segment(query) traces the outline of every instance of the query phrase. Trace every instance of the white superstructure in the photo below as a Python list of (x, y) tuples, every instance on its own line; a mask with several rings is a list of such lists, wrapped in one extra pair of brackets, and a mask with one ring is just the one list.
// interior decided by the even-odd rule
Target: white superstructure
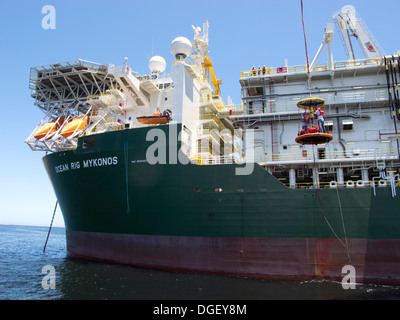
[[(165, 59), (159, 56), (152, 57), (149, 62), (150, 75), (140, 75), (131, 69), (126, 58), (123, 65), (102, 65), (82, 60), (31, 68), (30, 86), (35, 104), (46, 114), (26, 141), (33, 150), (59, 151), (76, 147), (78, 137), (119, 130), (127, 130), (164, 123), (144, 123), (142, 118), (153, 120), (167, 114), (163, 119), (170, 124), (182, 124), (181, 140), (186, 154), (193, 163), (201, 165), (252, 162), (258, 163), (289, 187), (363, 187), (378, 179), (381, 186), (398, 179), (400, 154), (398, 136), (400, 105), (398, 85), (400, 79), (399, 56), (383, 57), (376, 41), (356, 14), (354, 7), (346, 6), (334, 16), (344, 37), (350, 60), (334, 63), (331, 43), (334, 36), (334, 23), (327, 23), (322, 43), (311, 65), (271, 67), (240, 72), (242, 103), (238, 105), (226, 105), (220, 94), (221, 80), (217, 77), (208, 53), (208, 22), (204, 23), (202, 28), (193, 26), (194, 34), (193, 42), (180, 36), (172, 41), (171, 52), (175, 58), (167, 75)], [(325, 101), (325, 127), (334, 138), (329, 144), (303, 145), (294, 142), (301, 128), (301, 111), (297, 106), (298, 101), (314, 96)], [(365, 59), (355, 60), (350, 37), (355, 35), (364, 51)], [(79, 116), (80, 121), (72, 133), (64, 134), (65, 127)], [(323, 48), (327, 47), (328, 56), (326, 65), (317, 64)], [(38, 136), (41, 127), (48, 130)]]
[[(398, 87), (396, 80), (400, 78), (399, 56), (383, 56), (376, 41), (365, 25), (356, 14), (354, 7), (346, 6), (334, 16), (345, 41), (350, 60), (334, 62), (331, 44), (334, 34), (334, 23), (328, 23), (325, 30), (323, 41), (309, 68), (309, 75), (306, 65), (256, 69), (241, 72), (240, 80), (243, 103), (232, 117), (236, 126), (255, 130), (254, 160), (264, 167), (284, 183), (291, 187), (335, 187), (339, 186), (356, 187), (369, 186), (372, 179), (380, 179), (382, 186), (398, 177), (400, 154), (398, 137), (399, 113)], [(325, 100), (325, 127), (334, 137), (333, 142), (317, 145), (300, 145), (294, 141), (301, 129), (301, 111), (297, 106), (298, 101), (312, 97), (317, 97)], [(356, 37), (365, 55), (364, 59), (355, 60), (350, 36)], [(324, 47), (327, 47), (328, 56), (326, 64), (318, 65), (318, 60)]]
[[(149, 62), (150, 75), (140, 75), (131, 69), (126, 58), (123, 65), (102, 65), (82, 60), (31, 68), (30, 86), (36, 106), (46, 114), (25, 142), (33, 149), (52, 152), (76, 148), (78, 137), (112, 131), (138, 128), (149, 125), (140, 117), (152, 117), (163, 116), (167, 111), (169, 124), (181, 123), (183, 128), (181, 140), (190, 159), (197, 164), (226, 163), (242, 160), (241, 130), (235, 132), (230, 117), (229, 111), (221, 97), (219, 87), (222, 81), (216, 77), (212, 62), (207, 53), (208, 43), (208, 21), (202, 27), (194, 27), (194, 38), (192, 42), (184, 37), (175, 38), (171, 44), (171, 52), (176, 59), (170, 68), (170, 74), (164, 73), (166, 66), (165, 58), (158, 56), (152, 57)], [(78, 120), (76, 128), (68, 137), (63, 131), (70, 122), (83, 117), (88, 125), (83, 125), (83, 120)], [(160, 122), (151, 125), (164, 124)], [(46, 130), (44, 134), (37, 134)]]

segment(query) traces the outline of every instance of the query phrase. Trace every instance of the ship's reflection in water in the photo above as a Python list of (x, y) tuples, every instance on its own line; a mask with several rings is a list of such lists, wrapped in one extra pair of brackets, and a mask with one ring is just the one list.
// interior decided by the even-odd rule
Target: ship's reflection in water
[(177, 273), (137, 268), (129, 266), (84, 261), (79, 259), (66, 258), (58, 265), (57, 282), (57, 290), (60, 294), (58, 299), (119, 299), (142, 300), (300, 300), (365, 299), (400, 299), (400, 287), (369, 285), (358, 284), (355, 289), (344, 290), (341, 283), (328, 281), (281, 282), (227, 277), (202, 274)]

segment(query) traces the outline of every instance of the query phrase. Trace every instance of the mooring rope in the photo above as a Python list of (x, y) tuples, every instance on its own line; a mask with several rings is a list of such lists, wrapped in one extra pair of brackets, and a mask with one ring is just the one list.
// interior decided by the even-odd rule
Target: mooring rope
[(52, 218), (50, 226), (48, 232), (47, 236), (43, 250), (43, 252), (44, 254), (46, 249), (47, 243), (49, 238), (53, 223), (54, 219), (58, 204), (58, 200), (57, 199), (56, 203)]
[[(351, 262), (350, 254), (349, 249), (346, 230), (344, 220), (343, 212), (341, 204), (340, 197), (338, 190), (338, 188), (336, 188), (338, 200), (341, 219), (344, 235), (345, 242), (342, 241), (342, 240), (335, 231), (333, 227), (331, 225), (324, 212), (322, 201), (320, 196), (319, 187), (319, 180), (316, 187), (318, 198), (321, 210), (323, 216), (324, 222), (326, 222), (328, 226), (339, 242), (345, 247), (349, 262)], [(313, 146), (313, 158), (314, 166), (316, 169), (316, 163), (314, 145)], [(313, 172), (316, 173), (316, 171)]]
[(346, 228), (345, 227), (343, 212), (342, 208), (341, 203), (338, 187), (337, 185), (336, 189), (338, 201), (341, 216), (342, 226), (344, 234), (345, 241), (347, 254), (349, 260), (351, 263), (351, 261), (348, 244)]

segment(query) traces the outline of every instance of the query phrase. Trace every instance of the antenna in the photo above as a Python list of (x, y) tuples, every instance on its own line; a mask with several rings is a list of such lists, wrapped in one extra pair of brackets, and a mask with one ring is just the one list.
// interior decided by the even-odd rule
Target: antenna
[(205, 23), (203, 23), (203, 34), (202, 39), (208, 46), (208, 37), (209, 23), (207, 19)]

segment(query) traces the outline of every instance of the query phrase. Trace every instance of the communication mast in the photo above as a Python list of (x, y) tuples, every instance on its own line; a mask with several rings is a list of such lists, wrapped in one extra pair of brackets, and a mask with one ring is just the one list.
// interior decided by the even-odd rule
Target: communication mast
[(208, 36), (209, 24), (207, 20), (203, 25), (203, 30), (199, 27), (195, 27), (192, 25), (194, 32), (194, 42), (193, 47), (196, 53), (192, 57), (194, 61), (198, 63), (203, 69), (203, 76), (206, 81), (211, 74), (211, 78), (214, 88), (214, 95), (220, 95), (220, 85), (222, 84), (222, 80), (217, 78), (216, 74), (213, 67), (213, 63), (207, 53), (208, 43)]

